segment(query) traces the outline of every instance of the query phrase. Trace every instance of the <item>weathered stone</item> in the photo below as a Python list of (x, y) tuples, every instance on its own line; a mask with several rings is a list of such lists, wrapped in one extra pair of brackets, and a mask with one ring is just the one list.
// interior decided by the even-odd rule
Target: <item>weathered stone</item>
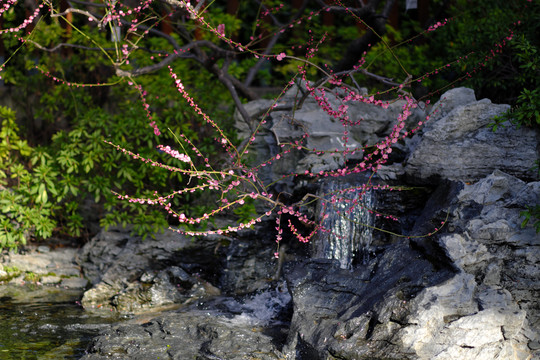
[(59, 284), (62, 280), (62, 278), (58, 276), (50, 275), (45, 275), (40, 278), (40, 282), (45, 285), (55, 284)]
[[(290, 90), (277, 105), (291, 106), (291, 110), (273, 111), (265, 119), (265, 123), (255, 140), (251, 150), (256, 156), (255, 163), (265, 162), (283, 150), (280, 144), (293, 144), (298, 141), (301, 145), (310, 150), (306, 153), (296, 148), (260, 170), (259, 174), (264, 182), (273, 182), (292, 172), (296, 173), (328, 171), (339, 169), (347, 160), (363, 158), (363, 146), (374, 145), (390, 134), (406, 101), (400, 100), (390, 103), (386, 109), (380, 106), (358, 102), (347, 102), (349, 121), (356, 124), (352, 126), (346, 126), (323, 110), (317, 101), (310, 96), (303, 103), (301, 108), (292, 109), (295, 91)], [(250, 115), (260, 114), (262, 109), (267, 109), (271, 104), (267, 99), (249, 103), (246, 109)], [(415, 108), (407, 121), (409, 128), (423, 119), (426, 113), (419, 108)], [(244, 121), (236, 114), (236, 125), (245, 139), (252, 135)], [(331, 93), (328, 97), (328, 105), (335, 110), (343, 106), (343, 99)]]
[(439, 241), (441, 242), (447, 253), (457, 266), (462, 269), (466, 269), (475, 268), (481, 266), (485, 267), (492, 256), (490, 255), (486, 246), (471, 239), (467, 239), (458, 234), (442, 236)]
[[(15, 270), (10, 273), (4, 272), (0, 272), (0, 278), (8, 279), (11, 284), (24, 284), (31, 278), (31, 282), (48, 285), (61, 283), (64, 277), (73, 277), (78, 278), (81, 274), (80, 269), (75, 262), (77, 250), (72, 248), (59, 248), (52, 250), (48, 247), (44, 246), (33, 246), (27, 248), (26, 253), (7, 253), (2, 260), (0, 271), (5, 266)], [(80, 288), (73, 283), (68, 287)]]
[[(457, 358), (463, 354), (467, 358), (492, 359), (502, 355), (506, 341), (511, 341), (516, 348), (523, 352), (529, 353), (524, 341), (516, 342), (526, 326), (526, 312), (518, 309), (509, 292), (501, 289), (485, 288), (481, 290), (477, 300), (477, 286), (473, 277), (465, 273), (461, 273), (444, 285), (428, 288), (414, 301), (413, 310), (407, 322), (414, 324), (403, 329), (400, 338), (405, 346), (414, 349), (417, 355), (422, 359), (431, 359), (435, 358), (448, 359)], [(482, 305), (483, 310), (477, 306), (477, 302)]]
[(187, 274), (188, 280), (182, 278), (179, 267), (170, 267), (171, 263), (182, 264), (185, 260), (187, 268), (196, 264), (200, 271), (205, 268), (208, 272), (201, 275), (210, 273), (219, 265), (219, 260), (212, 264), (212, 257), (207, 255), (187, 258), (183, 255), (196, 249), (202, 253), (216, 246), (215, 242), (194, 242), (189, 238), (171, 231), (155, 235), (155, 239), (130, 236), (129, 231), (118, 229), (100, 233), (82, 249), (79, 261), (86, 277), (91, 281), (94, 287), (85, 293), (81, 302), (84, 308), (112, 308), (122, 312), (140, 312), (148, 309), (176, 303), (181, 303), (206, 295), (204, 281)]
[(289, 353), (294, 352), (309, 345), (312, 355), (311, 359), (326, 359), (329, 351), (333, 356), (349, 359), (366, 357), (397, 358), (414, 358), (414, 353), (405, 351), (397, 345), (395, 335), (400, 327), (404, 326), (409, 310), (409, 303), (423, 287), (429, 284), (437, 283), (451, 276), (451, 271), (436, 271), (431, 264), (402, 242), (384, 248), (382, 255), (370, 260), (369, 265), (356, 268), (351, 271), (340, 269), (337, 262), (329, 260), (320, 260), (299, 265), (286, 274), (293, 299), (294, 312), (289, 333), (288, 349)]
[(524, 179), (537, 179), (537, 174), (531, 170), (539, 156), (537, 147), (540, 140), (540, 132), (522, 127), (517, 129), (509, 124), (505, 127), (494, 132), (488, 126), (494, 116), (500, 115), (509, 109), (509, 105), (496, 105), (485, 99), (471, 103), (466, 96), (463, 104), (458, 103), (461, 97), (456, 97), (456, 101), (452, 101), (444, 107), (443, 116), (430, 121), (423, 134), (419, 143), (409, 157), (405, 169), (406, 173), (409, 178), (421, 181), (431, 181), (438, 178), (466, 181), (476, 181), (490, 174), (497, 169)]
[(71, 278), (66, 278), (62, 279), (60, 286), (68, 288), (79, 289), (85, 289), (89, 283), (87, 279), (82, 278), (78, 277), (69, 277)]
[[(217, 314), (193, 310), (189, 313), (171, 313), (166, 316), (157, 318), (140, 326), (135, 324), (116, 326), (95, 339), (89, 349), (89, 354), (81, 359), (86, 360), (113, 359), (133, 359), (137, 360), (156, 359), (160, 358), (177, 360), (194, 359), (216, 359), (239, 360), (250, 359), (273, 360), (283, 358), (283, 354), (274, 345), (275, 338), (269, 335), (268, 329), (264, 329), (248, 324), (237, 323)], [(279, 333), (279, 328), (275, 328), (275, 332)]]
[(426, 128), (430, 128), (433, 124), (433, 123), (449, 114), (452, 110), (459, 106), (463, 106), (476, 101), (476, 97), (473, 89), (462, 87), (451, 89), (444, 93), (439, 100), (433, 107), (430, 116), (431, 120), (426, 124)]

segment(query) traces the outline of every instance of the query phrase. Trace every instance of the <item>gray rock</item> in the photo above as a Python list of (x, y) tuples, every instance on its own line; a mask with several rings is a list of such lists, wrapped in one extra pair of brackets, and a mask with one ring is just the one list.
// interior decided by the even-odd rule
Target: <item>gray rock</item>
[[(304, 102), (301, 108), (271, 112), (265, 121), (250, 150), (256, 157), (254, 163), (259, 164), (267, 161), (279, 153), (290, 148), (289, 152), (280, 155), (280, 159), (272, 162), (259, 171), (259, 175), (265, 183), (270, 183), (292, 173), (302, 174), (306, 172), (318, 173), (322, 171), (335, 170), (343, 166), (346, 160), (363, 158), (363, 147), (374, 145), (390, 134), (406, 101), (400, 100), (390, 103), (387, 109), (376, 105), (356, 101), (343, 102), (342, 94), (327, 93), (328, 104), (335, 110), (344, 105), (348, 107), (348, 121), (356, 124), (346, 126), (323, 110), (316, 100), (310, 96)], [(271, 105), (268, 100), (259, 100), (247, 104), (246, 110), (251, 115), (259, 114)], [(412, 114), (407, 120), (407, 125), (411, 127), (423, 119), (426, 114), (420, 108), (412, 109)], [(248, 138), (251, 134), (242, 119), (236, 114), (236, 126), (240, 131), (241, 137)], [(278, 105), (293, 106), (295, 99), (289, 89), (288, 95), (281, 99)], [(301, 149), (287, 144), (296, 144), (303, 145)], [(347, 142), (342, 138), (348, 137)]]
[(42, 253), (46, 253), (50, 252), (50, 248), (47, 246), (41, 245), (43, 246), (38, 246), (37, 251)]
[(218, 314), (211, 314), (195, 310), (188, 313), (172, 313), (155, 319), (142, 325), (132, 324), (116, 326), (95, 339), (88, 350), (89, 354), (83, 357), (82, 360), (123, 359), (143, 360), (160, 358), (177, 360), (194, 359), (216, 359), (239, 360), (250, 359), (273, 360), (283, 358), (283, 355), (274, 344), (275, 340), (272, 331), (279, 337), (281, 328), (263, 329), (248, 323), (236, 322)]
[[(426, 286), (444, 281), (452, 276), (452, 271), (448, 269), (437, 271), (432, 264), (413, 250), (404, 241), (384, 248), (382, 255), (372, 259), (368, 265), (349, 270), (340, 269), (338, 261), (320, 260), (300, 264), (286, 274), (293, 299), (293, 314), (288, 340), (288, 354), (301, 352), (305, 354), (299, 359), (326, 359), (330, 355), (337, 358), (351, 359), (360, 358), (388, 358), (411, 359), (416, 358), (415, 353), (400, 346), (398, 337), (399, 329), (407, 325), (407, 317), (410, 313), (411, 300)], [(472, 302), (472, 288), (468, 294), (459, 295), (470, 299), (462, 305), (464, 314), (477, 307)]]
[[(177, 304), (185, 305), (200, 298), (219, 295), (221, 291), (217, 285), (225, 292), (243, 294), (266, 288), (269, 281), (276, 272), (277, 261), (273, 259), (274, 243), (267, 231), (261, 230), (245, 230), (232, 237), (210, 237), (192, 238), (170, 231), (155, 235), (155, 239), (133, 236), (126, 230), (117, 229), (100, 233), (82, 249), (79, 259), (84, 275), (92, 281), (93, 287), (85, 293), (81, 302), (84, 307), (90, 309), (111, 309), (127, 313), (139, 313), (155, 308)], [(257, 237), (258, 241), (255, 245), (252, 237)]]
[(13, 273), (9, 274), (4, 271), (5, 275), (0, 272), (0, 278), (15, 276), (9, 280), (11, 284), (22, 284), (26, 282), (25, 278), (32, 278), (34, 282), (46, 285), (57, 284), (61, 282), (63, 277), (79, 277), (81, 273), (80, 269), (75, 262), (77, 249), (69, 248), (63, 248), (51, 249), (46, 246), (40, 246), (38, 247), (29, 247), (26, 253), (8, 253), (2, 260), (0, 269), (6, 266), (17, 270)]
[(480, 267), (485, 268), (492, 257), (485, 245), (478, 242), (472, 239), (466, 238), (458, 234), (454, 234), (452, 235), (448, 235), (442, 236), (439, 240), (445, 250), (456, 266), (464, 270), (475, 271), (471, 269), (475, 269)]
[[(84, 294), (81, 303), (86, 309), (111, 309), (125, 313), (137, 313), (177, 303), (186, 303), (208, 295), (214, 295), (220, 292), (204, 279), (190, 275), (180, 267), (170, 266), (171, 263), (182, 264), (187, 267), (196, 265), (200, 269), (209, 266), (208, 273), (220, 264), (216, 257), (208, 256), (216, 246), (216, 241), (204, 241), (194, 242), (192, 239), (171, 231), (155, 235), (155, 239), (149, 238), (144, 240), (140, 237), (130, 235), (129, 231), (117, 229), (112, 231), (102, 231), (83, 248), (79, 260), (85, 276), (92, 281), (93, 287)], [(185, 257), (186, 253), (197, 251), (197, 256)]]
[(58, 276), (51, 275), (41, 276), (40, 282), (45, 285), (55, 284), (59, 284), (62, 282), (62, 278)]
[[(533, 349), (538, 340), (539, 288), (540, 254), (538, 236), (531, 227), (521, 229), (519, 213), (530, 201), (538, 201), (535, 183), (527, 183), (498, 170), (475, 184), (446, 187), (451, 196), (445, 197), (435, 192), (436, 201), (448, 201), (439, 205), (445, 214), (450, 210), (450, 216), (440, 235), (412, 242), (410, 247), (402, 240), (395, 244), (377, 248), (378, 255), (366, 265), (347, 270), (338, 270), (338, 264), (319, 260), (300, 265), (287, 273), (294, 307), (286, 350), (287, 355), (296, 354), (296, 359), (326, 359), (331, 357), (346, 359), (380, 358), (397, 359), (452, 359), (537, 358), (540, 353)], [(432, 206), (432, 218), (421, 216), (418, 220), (432, 224), (439, 222), (439, 211)]]
[(450, 97), (451, 101), (447, 105), (441, 99), (442, 115), (429, 121), (418, 144), (407, 160), (405, 171), (409, 178), (425, 182), (435, 178), (440, 178), (466, 181), (464, 182), (476, 181), (490, 174), (497, 169), (520, 178), (529, 179), (537, 179), (537, 174), (531, 170), (539, 156), (537, 147), (540, 140), (540, 135), (538, 131), (522, 127), (518, 129), (509, 125), (494, 132), (488, 126), (494, 116), (500, 115), (509, 109), (509, 105), (496, 105), (485, 99), (478, 101), (473, 101), (467, 96), (462, 97), (459, 93), (469, 93), (467, 89), (454, 89), (452, 94), (460, 96)]
[(476, 101), (476, 97), (473, 89), (462, 87), (449, 90), (443, 94), (437, 103), (433, 105), (432, 109), (430, 113), (430, 121), (426, 125), (427, 128), (430, 128), (433, 123), (449, 114), (452, 110), (459, 106), (463, 106), (472, 103)]
[(82, 278), (78, 277), (72, 277), (70, 278), (64, 278), (61, 282), (60, 286), (68, 288), (77, 289), (85, 289), (89, 283), (87, 279)]
[(530, 354), (526, 347), (527, 342), (520, 338), (520, 334), (526, 326), (526, 312), (518, 309), (509, 292), (499, 289), (485, 288), (479, 292), (473, 276), (466, 273), (461, 273), (445, 284), (424, 290), (414, 303), (408, 323), (412, 324), (401, 331), (400, 338), (406, 348), (414, 349), (415, 353), (422, 359), (451, 359), (460, 358), (491, 359), (499, 357), (504, 358), (506, 343), (510, 343), (519, 352)]

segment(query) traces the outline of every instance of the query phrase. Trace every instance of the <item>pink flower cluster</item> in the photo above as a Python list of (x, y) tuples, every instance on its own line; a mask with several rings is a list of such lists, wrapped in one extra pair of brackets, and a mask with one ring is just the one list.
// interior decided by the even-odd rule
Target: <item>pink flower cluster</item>
[(162, 151), (175, 158), (179, 160), (187, 163), (191, 163), (191, 159), (188, 155), (180, 153), (176, 150), (173, 149), (168, 146), (158, 145), (157, 148)]
[(158, 127), (155, 122), (156, 121), (152, 121), (149, 123), (149, 127), (150, 125), (154, 130), (154, 134), (157, 136), (159, 136), (161, 133)]
[(16, 0), (7, 0), (5, 3), (0, 6), (0, 16), (12, 6), (10, 5), (13, 5), (18, 1)]
[[(11, 33), (15, 32), (19, 32), (19, 31), (24, 29), (34, 22), (34, 21), (39, 14), (41, 10), (44, 6), (44, 4), (43, 3), (38, 5), (38, 6), (32, 15), (28, 18), (24, 20), (22, 24), (17, 27), (0, 30), (0, 34), (11, 32)], [(6, 4), (1, 8), (8, 10), (5, 6), (8, 5), (8, 9), (9, 7), (8, 3)]]
[(431, 32), (434, 31), (439, 28), (446, 25), (448, 23), (448, 19), (446, 19), (442, 22), (438, 22), (428, 27), (427, 32)]

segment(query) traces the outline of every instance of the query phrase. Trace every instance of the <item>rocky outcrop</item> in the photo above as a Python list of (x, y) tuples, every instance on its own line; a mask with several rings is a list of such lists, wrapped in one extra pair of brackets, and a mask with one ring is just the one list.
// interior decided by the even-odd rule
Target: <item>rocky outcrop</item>
[(100, 336), (94, 339), (89, 348), (90, 354), (84, 356), (81, 360), (126, 359), (134, 360), (163, 359), (179, 360), (192, 359), (205, 359), (212, 360), (216, 359), (239, 360), (252, 359), (269, 360), (282, 359), (283, 355), (275, 344), (275, 334), (278, 338), (283, 336), (279, 327), (269, 328), (236, 321), (215, 313), (193, 310), (188, 313), (178, 313), (156, 318), (142, 325), (130, 324), (118, 326), (105, 332)]
[(523, 179), (538, 179), (538, 174), (532, 169), (539, 157), (540, 132), (522, 127), (518, 129), (508, 123), (494, 132), (489, 125), (493, 121), (493, 117), (500, 115), (509, 109), (509, 105), (497, 105), (486, 99), (475, 101), (473, 91), (465, 88), (456, 88), (445, 93), (434, 107), (433, 117), (429, 121), (422, 135), (412, 140), (418, 142), (407, 161), (405, 168), (406, 175), (414, 181), (432, 181), (438, 179), (462, 180), (466, 182), (477, 181), (496, 170), (500, 170)]
[[(266, 288), (276, 271), (277, 261), (273, 260), (273, 242), (265, 230), (244, 230), (235, 237), (214, 236), (195, 239), (170, 231), (144, 239), (139, 236), (131, 236), (129, 229), (114, 228), (100, 233), (84, 246), (78, 260), (85, 277), (91, 281), (93, 287), (85, 292), (81, 305), (87, 309), (102, 309), (119, 311), (125, 313), (137, 313), (174, 305), (185, 305), (203, 298), (219, 295), (222, 291), (231, 294), (245, 294)], [(253, 246), (253, 236), (258, 236), (257, 246)]]
[(371, 358), (402, 359), (415, 358), (415, 352), (400, 346), (397, 331), (407, 324), (407, 316), (410, 312), (411, 302), (423, 288), (446, 281), (453, 276), (453, 270), (447, 265), (438, 271), (432, 263), (408, 245), (408, 240), (377, 249), (379, 254), (365, 266), (360, 266), (352, 270), (340, 269), (338, 261), (328, 260), (315, 260), (298, 264), (290, 269), (286, 276), (293, 299), (293, 314), (288, 340), (288, 354), (300, 353), (298, 359), (324, 359), (331, 358), (356, 359)]
[[(81, 303), (86, 309), (111, 309), (126, 313), (136, 313), (169, 305), (185, 303), (207, 295), (215, 295), (220, 292), (206, 279), (219, 265), (220, 260), (210, 255), (217, 244), (213, 241), (198, 242), (174, 232), (168, 231), (143, 240), (141, 237), (131, 236), (129, 230), (117, 228), (101, 232), (84, 246), (78, 260), (84, 274), (92, 283), (92, 288), (85, 293)], [(189, 254), (200, 254), (196, 256), (185, 257)]]
[(50, 247), (42, 245), (43, 246), (29, 246), (25, 254), (6, 252), (1, 256), (0, 267), (0, 283), (20, 284), (31, 283), (39, 285), (61, 285), (62, 287), (74, 289), (85, 289), (88, 284), (87, 279), (83, 278), (79, 267), (76, 263), (77, 249), (71, 248), (59, 248), (52, 251)]
[(84, 360), (115, 359), (150, 359), (157, 358), (181, 360), (188, 359), (260, 359), (265, 360), (284, 358), (281, 350), (287, 331), (287, 323), (279, 321), (283, 317), (282, 312), (287, 312), (290, 296), (283, 284), (277, 284), (276, 289), (263, 291), (256, 295), (232, 298), (221, 296), (199, 301), (179, 311), (172, 312), (153, 318), (138, 318), (126, 324), (118, 325), (106, 331), (100, 336), (94, 339)]
[[(344, 165), (346, 160), (363, 158), (363, 147), (373, 145), (391, 133), (405, 101), (399, 100), (389, 103), (386, 109), (380, 106), (357, 101), (343, 102), (339, 94), (327, 93), (328, 107), (336, 111), (346, 104), (348, 108), (349, 122), (356, 124), (345, 127), (339, 120), (328, 115), (311, 96), (306, 98), (301, 108), (291, 109), (297, 96), (301, 97), (303, 92), (307, 91), (302, 83), (302, 87), (294, 86), (286, 92), (277, 105), (288, 107), (292, 110), (274, 111), (265, 117), (265, 122), (249, 150), (256, 155), (255, 163), (264, 162), (283, 150), (280, 144), (293, 144), (298, 141), (306, 148), (312, 150), (307, 154), (294, 148), (291, 152), (284, 155), (261, 170), (262, 178), (267, 184), (292, 173), (303, 174), (306, 170), (315, 173), (337, 169)], [(250, 116), (263, 115), (271, 107), (273, 102), (269, 100), (259, 100), (248, 103), (245, 107)], [(412, 115), (406, 120), (409, 127), (423, 120), (425, 113), (420, 108), (412, 109)], [(243, 137), (250, 137), (251, 131), (237, 113), (236, 125)], [(344, 150), (349, 150), (348, 154), (342, 155)], [(357, 149), (353, 154), (350, 149)], [(347, 137), (347, 142), (342, 138)]]
[[(294, 359), (298, 360), (355, 359), (540, 359), (540, 238), (531, 224), (522, 229), (520, 213), (528, 206), (540, 203), (540, 183), (528, 167), (537, 157), (537, 131), (508, 128), (494, 134), (488, 127), (491, 118), (505, 110), (508, 106), (491, 104), (488, 100), (476, 101), (473, 91), (455, 88), (444, 95), (422, 134), (408, 142), (402, 153), (410, 155), (404, 164), (395, 163), (381, 169), (381, 178), (404, 179), (436, 187), (425, 204), (419, 197), (414, 205), (415, 221), (408, 217), (405, 237), (386, 235), (371, 242), (362, 262), (342, 262), (338, 260), (304, 257), (306, 249), (290, 245), (282, 254), (284, 285), (276, 282), (278, 263), (272, 259), (272, 226), (224, 238), (207, 238), (195, 243), (178, 236), (170, 241), (134, 239), (121, 232), (103, 233), (84, 249), (81, 265), (96, 289), (114, 284), (115, 288), (101, 300), (120, 308), (115, 300), (136, 288), (134, 299), (149, 296), (148, 288), (160, 294), (161, 304), (184, 304), (181, 310), (138, 324), (117, 325), (94, 340), (85, 359), (145, 359), (151, 357), (214, 359)], [(266, 159), (274, 154), (277, 139), (295, 135), (298, 127), (315, 132), (313, 146), (336, 146), (310, 121), (323, 122), (322, 115), (308, 103), (290, 120), (285, 113), (273, 113), (267, 131), (255, 147)], [(303, 169), (311, 170), (339, 164), (300, 157), (273, 164), (267, 175), (271, 178)], [(223, 290), (220, 296), (196, 291), (206, 281)], [(247, 110), (256, 112), (270, 104), (255, 103)], [(372, 131), (384, 135), (387, 125), (374, 121), (381, 129)], [(392, 212), (391, 200), (381, 205), (386, 213)], [(357, 114), (367, 118), (371, 110), (359, 108)], [(360, 136), (354, 139), (359, 143), (372, 140)], [(402, 203), (393, 206), (406, 214)], [(187, 293), (174, 287), (180, 283)]]
[(540, 282), (537, 275), (540, 269), (540, 238), (531, 226), (521, 229), (519, 214), (526, 204), (540, 202), (540, 182), (526, 183), (510, 175), (497, 171), (473, 185), (462, 184), (462, 190), (446, 205), (451, 211), (450, 217), (441, 234), (424, 240), (435, 243), (438, 252), (426, 246), (424, 241), (402, 240), (395, 244), (374, 250), (379, 254), (364, 267), (360, 266), (351, 271), (339, 270), (335, 263), (310, 262), (298, 265), (287, 274), (294, 306), (288, 342), (290, 352), (305, 352), (303, 359), (325, 359), (331, 357), (345, 359), (526, 359), (540, 357), (539, 348)]

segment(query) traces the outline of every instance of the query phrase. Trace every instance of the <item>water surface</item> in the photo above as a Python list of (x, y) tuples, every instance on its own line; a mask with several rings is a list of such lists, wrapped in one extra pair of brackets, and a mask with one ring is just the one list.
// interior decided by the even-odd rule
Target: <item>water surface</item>
[(83, 356), (90, 341), (106, 325), (119, 320), (115, 314), (104, 314), (90, 313), (83, 310), (78, 303), (82, 295), (81, 291), (48, 286), (24, 285), (0, 285), (0, 360), (39, 359), (78, 359)]

